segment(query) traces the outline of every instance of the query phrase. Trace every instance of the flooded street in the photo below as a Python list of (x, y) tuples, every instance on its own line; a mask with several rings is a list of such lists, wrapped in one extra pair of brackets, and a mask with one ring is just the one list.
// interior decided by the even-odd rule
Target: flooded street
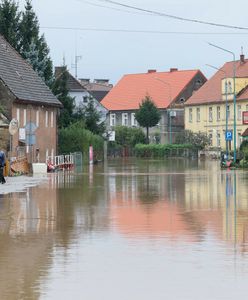
[(239, 299), (247, 297), (248, 263), (248, 199), (247, 195), (248, 171), (238, 170), (234, 171), (220, 170), (218, 162), (173, 160), (169, 161), (149, 161), (129, 159), (109, 161), (107, 165), (97, 165), (83, 168), (82, 172), (76, 173), (63, 172), (51, 174), (38, 185), (10, 194), (0, 195), (0, 237), (1, 241), (0, 254), (0, 299), (58, 299), (117, 300), (212, 299)]

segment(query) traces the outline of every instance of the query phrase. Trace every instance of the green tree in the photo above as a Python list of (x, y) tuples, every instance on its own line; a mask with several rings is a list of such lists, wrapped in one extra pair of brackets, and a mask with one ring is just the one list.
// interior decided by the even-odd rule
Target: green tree
[(73, 114), (75, 105), (74, 102), (74, 98), (73, 98), (69, 96), (69, 92), (67, 86), (68, 78), (68, 74), (66, 66), (64, 66), (60, 75), (57, 77), (52, 86), (52, 90), (53, 92), (57, 97), (63, 105), (59, 118), (58, 123), (59, 128), (63, 128), (68, 127), (72, 122), (73, 124)]
[(208, 135), (206, 133), (200, 132), (195, 133), (189, 130), (185, 130), (178, 133), (175, 138), (175, 143), (178, 144), (190, 144), (197, 148), (202, 149), (206, 148), (205, 147), (210, 145), (210, 139)]
[(13, 0), (3, 0), (0, 4), (0, 32), (11, 45), (16, 49), (18, 49), (20, 42), (19, 38), (20, 36), (19, 32), (20, 22), (20, 13), (18, 10), (18, 4)]
[(83, 110), (83, 115), (85, 122), (86, 129), (90, 130), (91, 132), (95, 134), (102, 135), (105, 131), (105, 126), (104, 122), (101, 122), (101, 113), (98, 111), (97, 110), (94, 101), (92, 97), (90, 97), (88, 103)]
[(19, 27), (20, 37), (19, 45), (18, 50), (25, 60), (26, 58), (33, 68), (46, 83), (49, 86), (51, 86), (53, 77), (53, 69), (52, 62), (49, 55), (49, 49), (44, 36), (39, 34), (39, 24), (38, 19), (34, 11), (30, 0), (26, 0), (25, 11), (21, 13), (21, 19)]
[(141, 105), (139, 105), (139, 110), (135, 113), (135, 117), (140, 126), (146, 128), (146, 135), (147, 143), (149, 143), (149, 128), (154, 126), (157, 125), (161, 117), (161, 115), (158, 109), (150, 97), (150, 96), (147, 95), (142, 101)]

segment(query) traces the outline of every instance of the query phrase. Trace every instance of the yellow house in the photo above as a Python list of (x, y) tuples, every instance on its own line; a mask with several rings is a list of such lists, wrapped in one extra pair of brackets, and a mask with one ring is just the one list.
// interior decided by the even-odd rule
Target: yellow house
[[(226, 142), (226, 130), (231, 131), (233, 137), (234, 117), (234, 89), (235, 91), (236, 99), (236, 147), (237, 149), (242, 141), (242, 134), (248, 127), (248, 121), (246, 120), (248, 112), (248, 59), (245, 59), (242, 54), (239, 61), (225, 63), (223, 67), (219, 70), (197, 91), (191, 96), (185, 105), (185, 129), (195, 132), (203, 132), (209, 135), (211, 142), (211, 147), (216, 147), (225, 149), (227, 144), (229, 150), (234, 150), (233, 140)], [(235, 67), (235, 89), (234, 88), (234, 65)]]

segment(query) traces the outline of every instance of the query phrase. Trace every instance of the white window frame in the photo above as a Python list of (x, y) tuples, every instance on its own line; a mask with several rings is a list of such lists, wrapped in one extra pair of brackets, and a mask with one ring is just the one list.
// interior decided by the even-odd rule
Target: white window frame
[(189, 108), (189, 122), (192, 123), (193, 121), (193, 109), (191, 108)]
[(200, 122), (200, 107), (197, 107), (196, 110), (196, 118), (197, 122)]
[(20, 108), (17, 108), (16, 111), (16, 118), (18, 122), (18, 126), (20, 126)]
[(39, 109), (37, 109), (36, 112), (36, 126), (39, 127)]
[(51, 124), (51, 128), (55, 127), (54, 126), (54, 113), (55, 112), (51, 111), (50, 118)]
[(115, 126), (116, 124), (116, 114), (114, 113), (110, 113), (110, 126)]
[(221, 120), (221, 107), (219, 106), (217, 106), (216, 111), (216, 120), (219, 121)]
[(45, 127), (48, 127), (48, 111), (46, 111), (45, 114)]
[(122, 126), (128, 126), (128, 113), (122, 113)]
[(137, 121), (135, 117), (135, 113), (131, 113), (131, 126), (137, 127), (138, 125)]
[(25, 127), (27, 122), (27, 109), (23, 109), (23, 127)]
[(212, 122), (213, 120), (213, 107), (211, 107), (213, 106), (209, 107), (209, 122)]
[(216, 135), (217, 141), (217, 147), (220, 147), (221, 145), (221, 136), (220, 132), (217, 132), (217, 137)]
[(237, 105), (237, 119), (240, 120), (242, 119), (242, 106), (241, 105)]

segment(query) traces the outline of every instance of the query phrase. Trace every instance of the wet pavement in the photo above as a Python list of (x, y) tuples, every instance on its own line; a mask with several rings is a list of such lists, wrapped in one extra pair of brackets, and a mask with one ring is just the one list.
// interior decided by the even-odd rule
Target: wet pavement
[(50, 174), (44, 177), (25, 177), (7, 178), (7, 183), (0, 186), (0, 237), (1, 241), (0, 256), (0, 299), (85, 299), (89, 300), (164, 299), (239, 299), (247, 296), (248, 264), (248, 171), (240, 170), (220, 170), (219, 163), (214, 161), (209, 162), (190, 160), (150, 161), (130, 159), (126, 160), (113, 160), (104, 165), (86, 166), (79, 172), (65, 172)]

